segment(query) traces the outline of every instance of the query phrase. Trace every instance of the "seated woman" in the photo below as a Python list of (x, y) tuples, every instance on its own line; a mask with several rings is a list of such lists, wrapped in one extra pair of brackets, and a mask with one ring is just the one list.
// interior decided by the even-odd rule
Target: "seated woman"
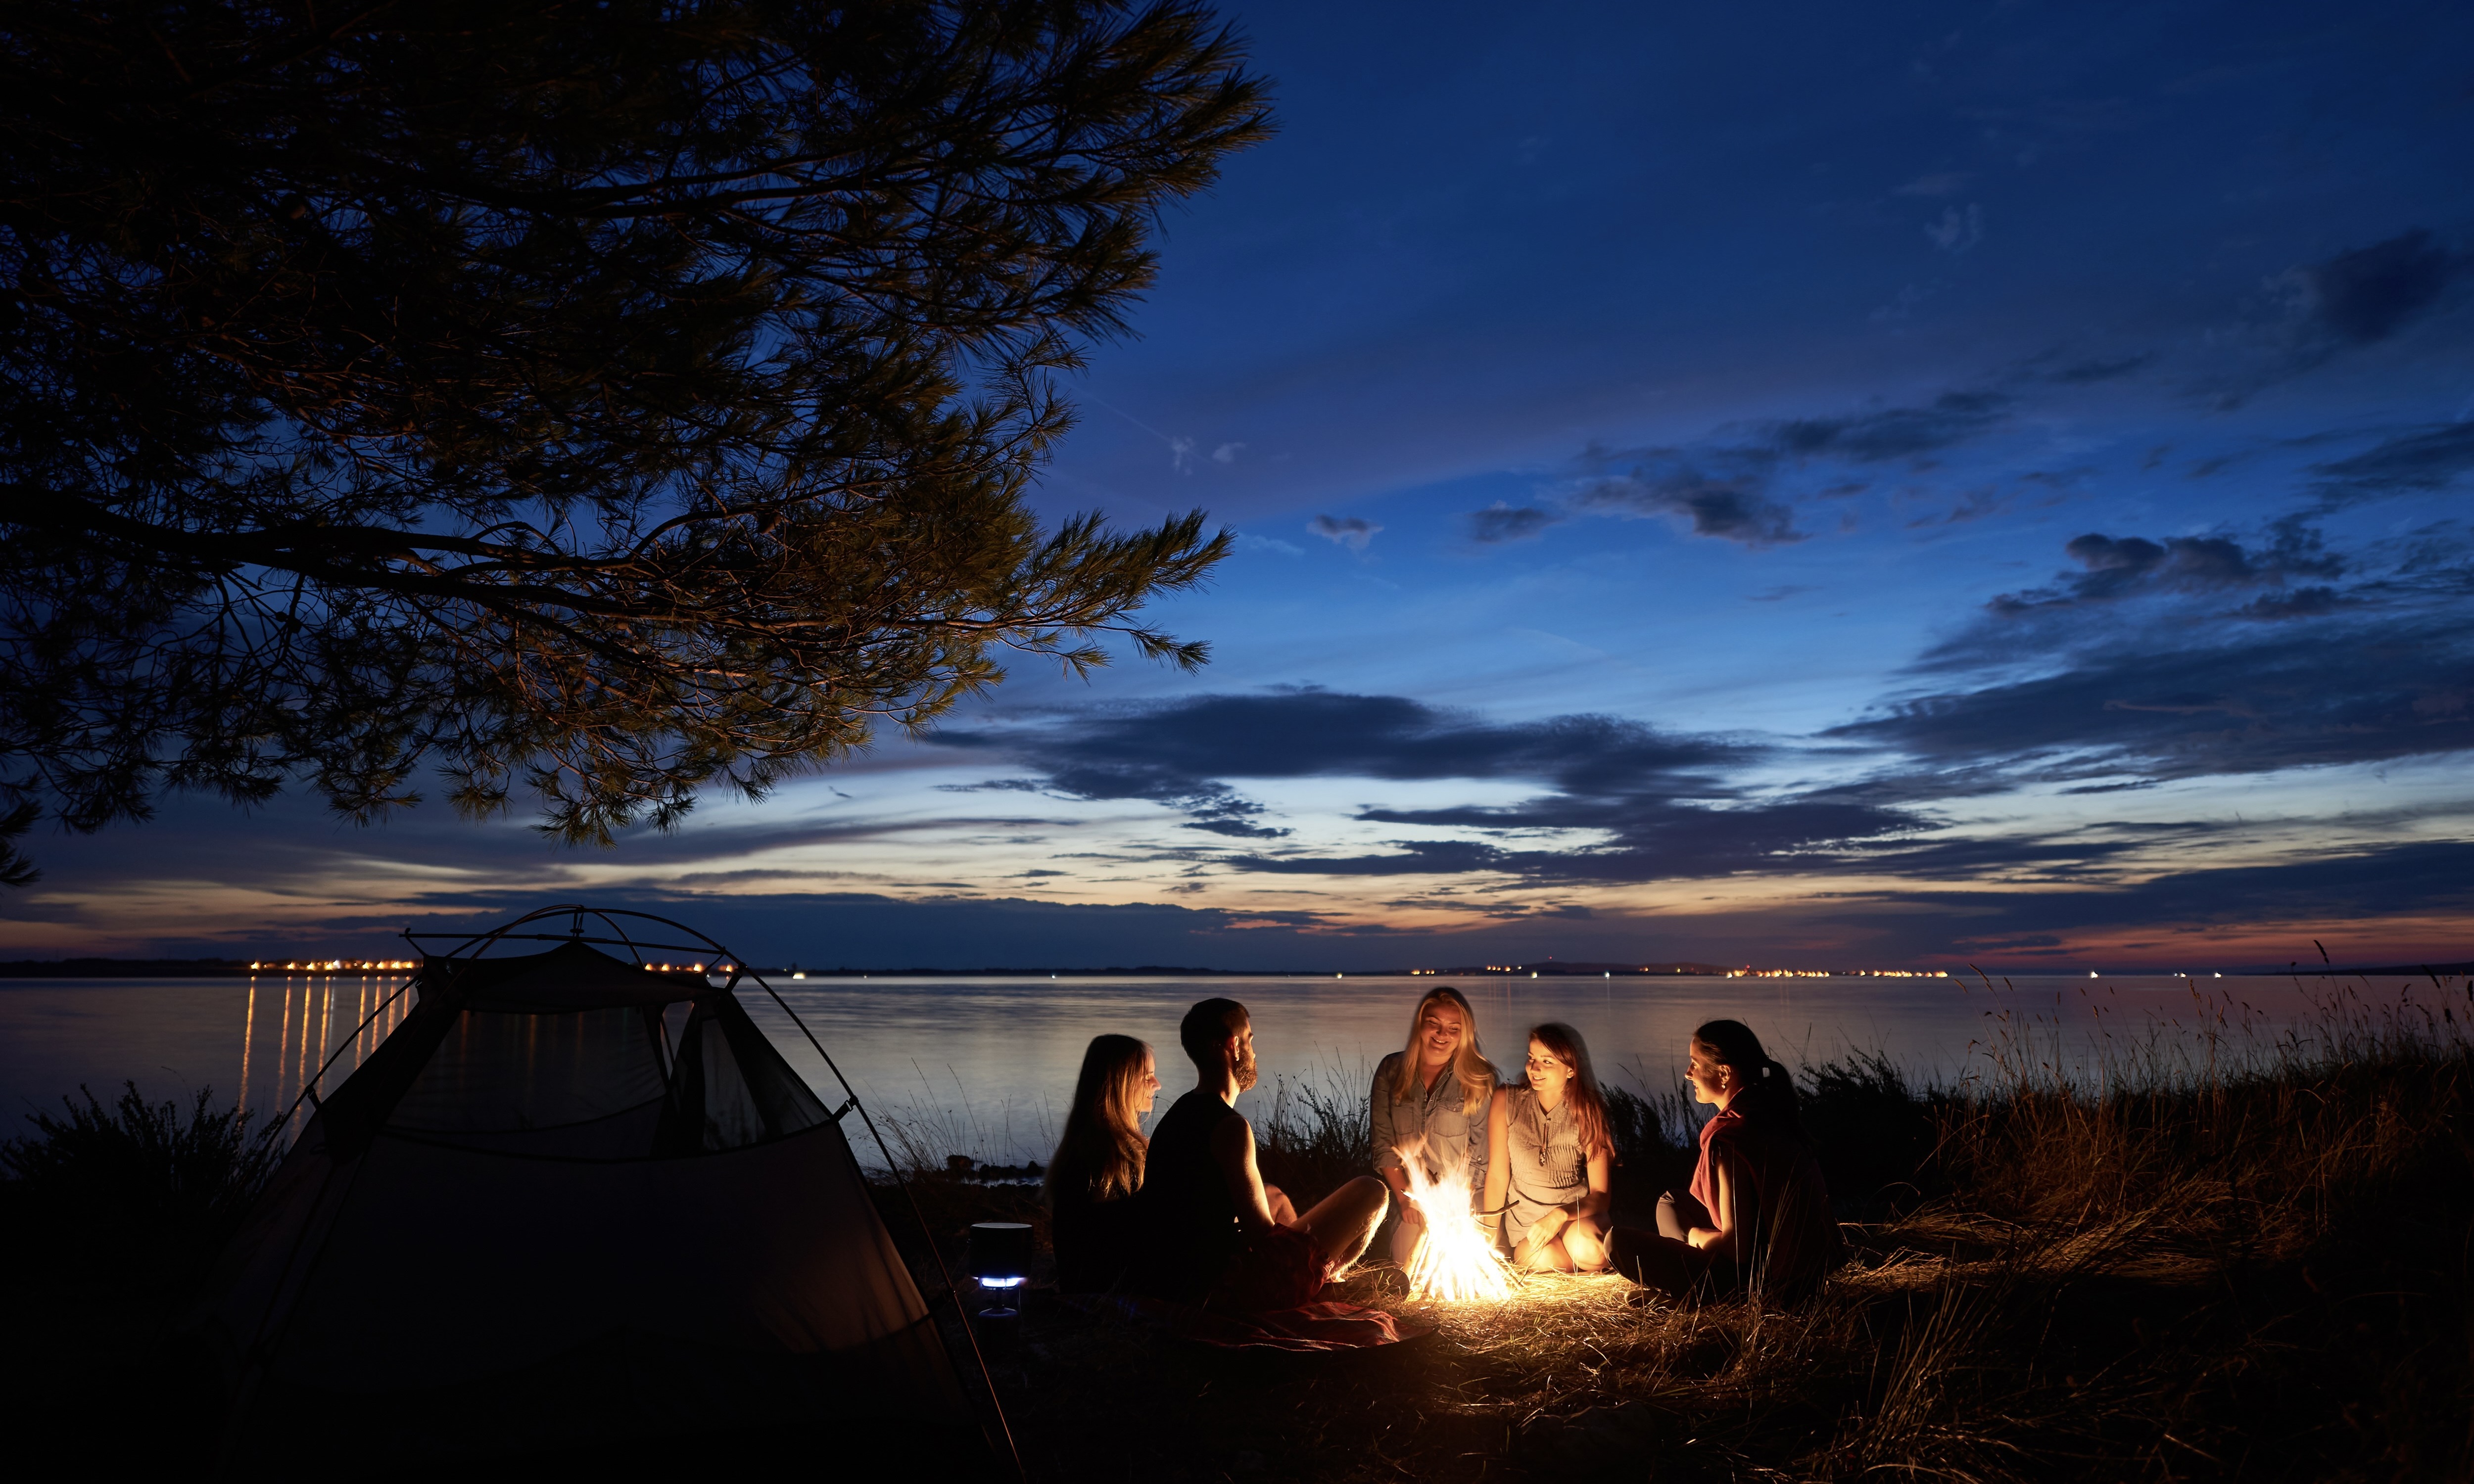
[(1687, 1192), (1669, 1192), (1660, 1198), (1658, 1234), (1622, 1230), (1613, 1236), (1613, 1266), (1638, 1283), (1679, 1300), (1696, 1292), (1711, 1296), (1742, 1290), (1779, 1302), (1792, 1302), (1807, 1293), (1846, 1257), (1815, 1153), (1801, 1125), (1797, 1095), (1788, 1070), (1768, 1057), (1754, 1032), (1741, 1022), (1725, 1018), (1702, 1024), (1690, 1041), (1687, 1073), (1696, 1099), (1719, 1110), (1701, 1130), (1701, 1155)]
[(1453, 1168), (1467, 1169), (1472, 1199), (1483, 1189), (1488, 1163), (1487, 1113), (1498, 1078), (1480, 1051), (1472, 1011), (1461, 992), (1446, 986), (1426, 993), (1416, 1007), (1405, 1050), (1387, 1056), (1375, 1070), (1370, 1096), (1375, 1171), (1390, 1186), (1399, 1217), (1389, 1243), (1393, 1260), (1406, 1267), (1424, 1232), (1424, 1218), (1411, 1195), (1403, 1149), (1411, 1150), (1430, 1182)]
[(1160, 1085), (1152, 1047), (1134, 1038), (1107, 1033), (1094, 1038), (1085, 1052), (1061, 1139), (1046, 1178), (1058, 1284), (1062, 1292), (1104, 1292), (1117, 1287), (1137, 1248), (1135, 1195), (1143, 1185), (1148, 1148), (1139, 1121), (1152, 1110)]
[(1606, 1237), (1613, 1146), (1604, 1104), (1582, 1036), (1569, 1025), (1549, 1021), (1529, 1031), (1526, 1085), (1495, 1091), (1489, 1117), (1490, 1161), (1483, 1209), (1496, 1214), (1500, 1242), (1508, 1243), (1515, 1266), (1567, 1272), (1603, 1270), (1610, 1262)]

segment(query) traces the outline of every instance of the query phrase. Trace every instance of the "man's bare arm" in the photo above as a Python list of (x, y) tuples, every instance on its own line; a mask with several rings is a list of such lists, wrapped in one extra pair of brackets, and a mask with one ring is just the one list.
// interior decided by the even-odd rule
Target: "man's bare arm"
[(1254, 1139), (1249, 1123), (1242, 1116), (1223, 1119), (1211, 1133), (1210, 1147), (1237, 1208), (1239, 1222), (1250, 1233), (1275, 1225), (1258, 1170)]

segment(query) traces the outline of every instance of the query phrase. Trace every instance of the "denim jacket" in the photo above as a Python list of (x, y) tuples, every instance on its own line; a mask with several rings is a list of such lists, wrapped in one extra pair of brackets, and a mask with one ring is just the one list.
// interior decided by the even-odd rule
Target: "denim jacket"
[(1455, 1162), (1466, 1161), (1473, 1193), (1483, 1193), (1488, 1152), (1486, 1142), (1488, 1101), (1482, 1098), (1475, 1113), (1464, 1113), (1462, 1083), (1447, 1069), (1430, 1089), (1415, 1089), (1410, 1100), (1395, 1100), (1394, 1081), (1404, 1054), (1395, 1052), (1386, 1057), (1375, 1072), (1370, 1097), (1375, 1167), (1378, 1171), (1404, 1166), (1397, 1147), (1422, 1137), (1425, 1142), (1420, 1162), (1431, 1179)]

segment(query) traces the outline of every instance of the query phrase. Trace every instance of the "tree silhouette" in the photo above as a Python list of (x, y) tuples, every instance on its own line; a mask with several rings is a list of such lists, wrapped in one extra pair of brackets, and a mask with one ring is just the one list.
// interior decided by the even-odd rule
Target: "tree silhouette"
[(75, 830), (143, 817), (165, 786), (260, 802), (301, 778), (354, 821), (417, 802), (422, 771), (439, 770), (458, 809), (488, 814), (529, 788), (557, 837), (604, 841), (627, 823), (673, 824), (706, 784), (760, 795), (791, 771), (838, 756), (885, 725), (914, 729), (1001, 675), (1007, 651), (1095, 666), (1113, 633), (1146, 656), (1191, 667), (1205, 652), (1139, 621), (1146, 599), (1200, 582), (1228, 545), (1198, 513), (1128, 534), (1083, 515), (1043, 531), (1024, 497), (1071, 412), (1052, 383), (1151, 279), (1155, 214), (1269, 130), (1264, 89), (1206, 9), (1052, 0), (868, 3), (426, 0), (417, 5), (16, 0), (0, 31), (0, 811), (37, 802)]

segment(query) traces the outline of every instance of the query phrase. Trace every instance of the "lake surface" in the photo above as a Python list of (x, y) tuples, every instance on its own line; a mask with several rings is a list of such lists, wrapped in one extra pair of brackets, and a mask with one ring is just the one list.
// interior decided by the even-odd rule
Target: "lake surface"
[[(1675, 1089), (1691, 1027), (1715, 1016), (1745, 1019), (1789, 1066), (1879, 1050), (1916, 1076), (1945, 1080), (1987, 1069), (1985, 1046), (2003, 1038), (2075, 1074), (2143, 1044), (2204, 1055), (2207, 1027), (2257, 1040), (2314, 1017), (2332, 982), (2283, 978), (2022, 977), (1988, 984), (1949, 979), (1735, 979), (1684, 976), (1615, 979), (1361, 977), (828, 978), (777, 986), (871, 1110), (937, 1151), (1006, 1162), (1047, 1156), (1084, 1045), (1103, 1031), (1136, 1035), (1156, 1046), (1169, 1098), (1190, 1084), (1175, 1043), (1177, 1019), (1193, 1000), (1217, 993), (1246, 1001), (1253, 1012), (1263, 1084), (1241, 1106), (1260, 1117), (1286, 1079), (1361, 1096), (1375, 1062), (1403, 1043), (1416, 999), (1439, 982), (1458, 983), (1476, 1007), (1483, 1045), (1499, 1065), (1516, 1065), (1528, 1024), (1564, 1019), (1584, 1033), (1604, 1080), (1646, 1092)], [(183, 1098), (203, 1085), (273, 1116), (282, 1115), (331, 1057), (322, 1089), (333, 1089), (402, 1017), (397, 977), (277, 974), (245, 979), (0, 980), (0, 1136), (22, 1132), (24, 1112), (53, 1110), (83, 1083), (109, 1099), (129, 1080), (150, 1099)], [(841, 1097), (822, 1061), (788, 1017), (750, 984), (740, 995), (788, 1059), (837, 1104)], [(2347, 993), (2380, 1003), (2440, 1002), (2435, 990), (2346, 980)]]

